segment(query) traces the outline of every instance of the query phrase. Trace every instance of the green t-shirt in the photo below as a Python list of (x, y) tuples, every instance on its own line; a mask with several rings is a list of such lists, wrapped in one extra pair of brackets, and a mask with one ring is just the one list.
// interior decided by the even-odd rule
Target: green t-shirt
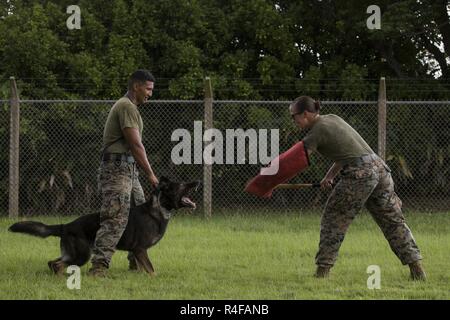
[(317, 121), (307, 134), (303, 140), (306, 148), (318, 153), (334, 161), (340, 161), (346, 159), (360, 157), (364, 155), (375, 153), (364, 140), (351, 126), (338, 116), (333, 114), (329, 114), (327, 115), (320, 115)]
[(103, 147), (122, 137), (122, 138), (108, 147), (105, 153), (125, 153), (129, 151), (129, 147), (122, 132), (123, 128), (137, 128), (142, 139), (143, 122), (137, 106), (132, 103), (130, 99), (126, 97), (123, 97), (114, 104), (109, 113), (105, 126), (103, 136)]

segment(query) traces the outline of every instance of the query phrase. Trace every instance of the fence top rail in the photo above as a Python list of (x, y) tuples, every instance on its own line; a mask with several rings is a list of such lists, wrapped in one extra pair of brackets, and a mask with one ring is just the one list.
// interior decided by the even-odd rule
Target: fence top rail
[(387, 104), (394, 105), (401, 105), (399, 104), (405, 105), (403, 104), (410, 105), (423, 105), (427, 104), (432, 105), (449, 105), (450, 103), (450, 101), (442, 100), (438, 100), (434, 101), (387, 101)]
[[(118, 100), (87, 100), (79, 99), (67, 100), (57, 99), (53, 100), (47, 99), (38, 99), (34, 100), (30, 99), (18, 100), (22, 103), (106, 103), (111, 104), (116, 102)], [(284, 105), (292, 103), (292, 101), (278, 101), (274, 100), (270, 101), (258, 100), (214, 100), (215, 103), (222, 104), (234, 104), (238, 103), (249, 104), (280, 104)], [(405, 100), (393, 101), (387, 100), (386, 103), (390, 105), (403, 104), (417, 105), (424, 104), (445, 105), (450, 104), (450, 100), (412, 101)], [(330, 100), (321, 101), (321, 105), (346, 105), (369, 104), (377, 104), (378, 101), (352, 101)], [(171, 103), (175, 104), (184, 103), (188, 104), (191, 103), (203, 103), (205, 100), (151, 100), (146, 103), (151, 104), (164, 103), (168, 104)], [(9, 100), (0, 99), (0, 103), (9, 103)]]
[[(109, 104), (114, 103), (118, 100), (85, 100), (81, 99), (61, 100), (60, 99), (52, 100), (45, 99), (41, 100), (36, 100), (24, 99), (19, 101), (22, 103), (111, 103)], [(150, 104), (159, 103), (203, 103), (203, 100), (151, 100), (147, 102), (145, 102)], [(0, 100), (0, 102), (4, 101), (8, 102), (10, 100)]]
[[(254, 100), (215, 100), (214, 102), (219, 104), (228, 103), (232, 104), (235, 103), (246, 103), (251, 104), (249, 103), (258, 104), (279, 104), (288, 105), (292, 103), (292, 101), (276, 101)], [(338, 100), (334, 101), (329, 100), (320, 101), (321, 105), (334, 104), (332, 105), (340, 104), (375, 104), (378, 102), (376, 101), (342, 101)]]
[[(72, 99), (68, 100), (58, 99), (20, 99), (20, 102), (25, 103), (113, 103), (118, 100), (100, 100)], [(224, 103), (246, 103), (269, 104), (283, 104), (283, 105), (292, 103), (292, 101), (268, 100), (214, 100), (215, 103), (223, 104)], [(150, 104), (159, 103), (203, 103), (205, 100), (151, 100), (146, 102)], [(322, 104), (376, 104), (378, 101), (321, 101)], [(11, 100), (0, 100), (0, 103), (7, 103)]]

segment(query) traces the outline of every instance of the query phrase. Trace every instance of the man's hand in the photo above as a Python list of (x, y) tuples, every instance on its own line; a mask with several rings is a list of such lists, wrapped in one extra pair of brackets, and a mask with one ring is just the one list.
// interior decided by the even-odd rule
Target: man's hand
[(153, 174), (149, 176), (149, 180), (151, 184), (153, 187), (157, 187), (159, 183), (159, 181), (157, 177)]
[(330, 189), (332, 187), (333, 183), (333, 178), (328, 178), (330, 177), (325, 176), (320, 183), (321, 189), (323, 190)]

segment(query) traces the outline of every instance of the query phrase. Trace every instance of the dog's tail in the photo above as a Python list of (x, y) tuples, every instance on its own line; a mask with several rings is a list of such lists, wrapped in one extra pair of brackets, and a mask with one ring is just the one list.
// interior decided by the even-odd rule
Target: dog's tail
[(45, 238), (49, 236), (54, 236), (61, 237), (63, 230), (63, 225), (46, 225), (40, 222), (28, 221), (21, 221), (23, 222), (18, 222), (10, 226), (8, 230), (12, 232), (26, 233), (31, 235), (40, 237)]

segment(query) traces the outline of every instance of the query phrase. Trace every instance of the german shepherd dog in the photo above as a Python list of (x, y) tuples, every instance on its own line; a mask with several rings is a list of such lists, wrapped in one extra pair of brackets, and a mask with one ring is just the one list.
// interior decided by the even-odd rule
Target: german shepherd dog
[[(196, 205), (189, 197), (192, 192), (197, 190), (201, 183), (197, 181), (189, 182), (174, 182), (162, 176), (158, 187), (152, 192), (150, 200), (138, 206), (131, 207), (127, 226), (116, 248), (130, 252), (128, 256), (130, 270), (137, 270), (144, 271), (151, 275), (154, 274), (154, 268), (148, 257), (147, 250), (161, 240), (166, 230), (172, 211), (182, 208), (196, 209)], [(28, 221), (19, 222), (10, 226), (9, 231), (24, 233), (44, 238), (51, 236), (60, 237), (61, 257), (48, 262), (49, 269), (56, 274), (62, 274), (67, 266), (72, 265), (82, 266), (87, 263), (90, 258), (97, 231), (100, 227), (100, 213), (95, 213), (82, 216), (67, 224), (53, 225), (46, 225), (40, 222)]]

